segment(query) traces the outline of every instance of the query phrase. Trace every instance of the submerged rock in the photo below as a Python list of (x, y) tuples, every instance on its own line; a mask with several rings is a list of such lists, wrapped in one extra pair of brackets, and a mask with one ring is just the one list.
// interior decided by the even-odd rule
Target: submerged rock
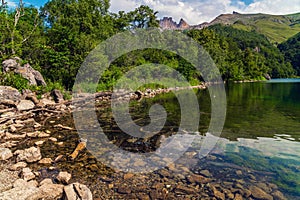
[(273, 200), (273, 197), (261, 189), (255, 186), (250, 186), (249, 189), (250, 190), (253, 197), (259, 200)]

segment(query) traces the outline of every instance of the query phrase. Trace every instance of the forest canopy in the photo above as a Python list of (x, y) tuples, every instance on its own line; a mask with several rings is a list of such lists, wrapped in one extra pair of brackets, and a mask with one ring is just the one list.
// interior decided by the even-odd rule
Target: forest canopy
[[(17, 56), (41, 72), (48, 83), (59, 83), (67, 90), (71, 90), (78, 70), (85, 58), (99, 43), (120, 32), (140, 28), (159, 27), (157, 12), (143, 5), (130, 12), (121, 11), (117, 13), (109, 13), (110, 0), (50, 0), (39, 10), (32, 6), (25, 6), (21, 0), (17, 8), (10, 8), (4, 4), (0, 7), (0, 63), (8, 58)], [(284, 45), (280, 46), (285, 55), (264, 36), (253, 31), (249, 32), (235, 29), (229, 26), (216, 25), (205, 29), (184, 31), (189, 36), (195, 40), (207, 50), (220, 70), (224, 80), (261, 80), (269, 75), (273, 78), (291, 77), (296, 74), (293, 68), (294, 61), (284, 49)], [(111, 90), (114, 83), (125, 72), (133, 67), (148, 63), (158, 63), (168, 65), (181, 73), (193, 84), (199, 84), (202, 80), (200, 74), (185, 60), (174, 54), (154, 49), (147, 49), (140, 51), (135, 51), (125, 55), (113, 62), (100, 81), (98, 90)], [(4, 76), (0, 74), (0, 79)]]

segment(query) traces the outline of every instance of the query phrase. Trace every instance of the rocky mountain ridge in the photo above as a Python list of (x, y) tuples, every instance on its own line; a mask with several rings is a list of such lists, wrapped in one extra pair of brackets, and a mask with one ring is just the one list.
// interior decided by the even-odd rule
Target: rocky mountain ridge
[(260, 13), (256, 14), (242, 14), (234, 11), (232, 14), (222, 14), (220, 15), (210, 22), (207, 22), (196, 25), (190, 25), (182, 18), (178, 24), (170, 17), (165, 17), (161, 19), (159, 23), (161, 28), (165, 30), (182, 30), (201, 29), (217, 24), (229, 25), (235, 28), (248, 31), (257, 31), (258, 33), (266, 35), (272, 42), (276, 43), (280, 43), (285, 41), (289, 38), (295, 35), (300, 32), (300, 13), (285, 15), (272, 15)]
[(293, 14), (287, 15), (272, 15), (260, 13), (256, 14), (243, 14), (233, 11), (233, 13), (231, 14), (222, 14), (220, 15), (210, 22), (206, 22), (196, 25), (189, 25), (182, 17), (177, 25), (176, 21), (175, 20), (174, 22), (172, 17), (163, 17), (159, 22), (161, 29), (176, 30), (198, 29), (199, 29), (207, 27), (212, 25), (221, 23), (222, 24), (228, 25), (232, 25), (236, 23), (243, 22), (245, 23), (252, 20), (254, 21), (262, 19), (268, 19), (274, 22), (283, 24), (287, 23), (292, 26), (296, 24), (300, 23), (300, 13)]

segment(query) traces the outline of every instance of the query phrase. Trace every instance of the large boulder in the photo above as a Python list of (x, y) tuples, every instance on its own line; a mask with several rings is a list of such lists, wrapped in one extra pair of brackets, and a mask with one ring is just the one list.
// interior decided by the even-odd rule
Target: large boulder
[(35, 70), (28, 64), (26, 64), (22, 66), (21, 65), (22, 60), (20, 58), (16, 57), (15, 58), (9, 59), (2, 62), (3, 70), (4, 73), (8, 73), (8, 72), (12, 71), (17, 74), (19, 74), (23, 77), (29, 81), (29, 84), (34, 85), (41, 85), (45, 86), (46, 84), (46, 83), (43, 77), (39, 71)]
[(60, 90), (55, 89), (51, 92), (51, 96), (52, 95), (55, 102), (57, 103), (61, 103), (65, 100), (64, 99), (63, 95)]
[(32, 68), (29, 64), (25, 64), (23, 67), (19, 67), (14, 70), (15, 72), (15, 73), (19, 74), (23, 77), (28, 80), (30, 85), (41, 85), (45, 86), (46, 84), (46, 83), (43, 77), (40, 72), (37, 71)]
[(13, 71), (22, 66), (19, 64), (21, 63), (21, 59), (18, 57), (13, 57), (15, 58), (8, 59), (2, 62), (3, 70), (4, 73), (6, 73), (10, 71)]
[(21, 100), (21, 96), (20, 92), (16, 89), (12, 87), (8, 86), (0, 86), (0, 102), (5, 101), (10, 101), (17, 102)]

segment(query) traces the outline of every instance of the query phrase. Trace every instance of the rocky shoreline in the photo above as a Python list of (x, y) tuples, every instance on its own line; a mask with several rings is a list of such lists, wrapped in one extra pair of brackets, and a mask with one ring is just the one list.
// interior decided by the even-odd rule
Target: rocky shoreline
[[(259, 175), (249, 169), (244, 169), (222, 166), (222, 159), (211, 155), (205, 161), (197, 159), (197, 152), (191, 151), (186, 152), (182, 158), (172, 165), (149, 174), (137, 174), (121, 172), (117, 172), (111, 169), (106, 172), (100, 166), (89, 154), (86, 158), (80, 157), (81, 153), (87, 154), (82, 141), (69, 149), (69, 153), (54, 155), (50, 152), (42, 152), (43, 146), (47, 143), (55, 148), (66, 145), (61, 138), (55, 135), (51, 128), (45, 129), (45, 123), (50, 124), (53, 129), (69, 132), (74, 131), (74, 127), (68, 124), (52, 120), (66, 114), (70, 115), (75, 108), (71, 101), (62, 100), (62, 96), (58, 91), (52, 92), (53, 98), (49, 93), (39, 100), (29, 91), (25, 91), (21, 94), (13, 88), (0, 86), (0, 199), (6, 200), (15, 199), (21, 200), (56, 199), (71, 200), (80, 199), (84, 200), (115, 199), (214, 199), (222, 200), (229, 199), (239, 200), (241, 199), (282, 200), (286, 199), (276, 185), (268, 182), (268, 174)], [(169, 89), (147, 90), (143, 92), (139, 91), (129, 94), (124, 91), (120, 91), (120, 95), (116, 95), (119, 100), (131, 98), (136, 99), (152, 97), (158, 94), (180, 89), (180, 88)], [(68, 169), (61, 170), (57, 163), (64, 162), (72, 160), (69, 165), (82, 166), (83, 170), (82, 174), (89, 174), (85, 177), (81, 176)], [(93, 95), (97, 102), (109, 102), (112, 96), (112, 92), (104, 92)], [(74, 102), (81, 103), (85, 101), (87, 96), (83, 95)], [(144, 163), (138, 161), (132, 164), (142, 167)], [(222, 173), (226, 174), (227, 178), (220, 178)], [(86, 160), (90, 160), (88, 164), (82, 164)], [(48, 171), (54, 172), (49, 176)], [(202, 89), (206, 86), (198, 86)], [(209, 166), (208, 163), (215, 163)]]

